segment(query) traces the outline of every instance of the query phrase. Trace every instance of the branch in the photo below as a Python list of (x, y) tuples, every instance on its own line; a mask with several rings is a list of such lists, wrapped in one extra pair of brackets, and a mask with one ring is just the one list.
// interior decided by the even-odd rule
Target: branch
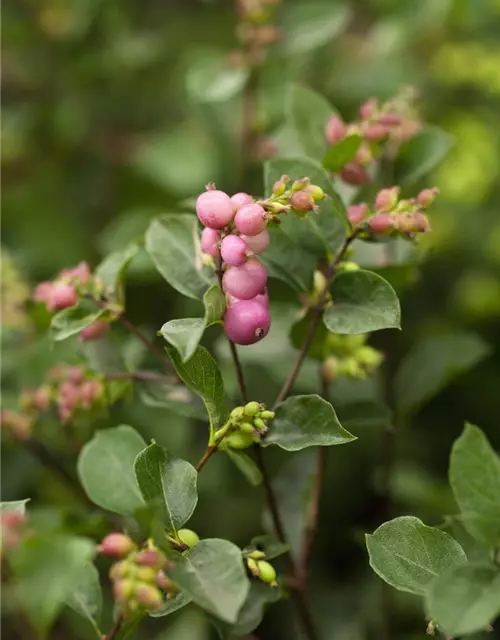
[(105, 635), (102, 639), (103, 640), (114, 640), (117, 638), (123, 622), (124, 621), (123, 616), (124, 615), (120, 614), (115, 621), (113, 626), (109, 633)]

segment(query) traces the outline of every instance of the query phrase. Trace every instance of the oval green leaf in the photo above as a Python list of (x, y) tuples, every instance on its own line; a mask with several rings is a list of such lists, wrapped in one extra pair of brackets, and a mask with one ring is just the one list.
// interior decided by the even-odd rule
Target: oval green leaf
[(363, 138), (359, 135), (349, 135), (337, 143), (331, 146), (323, 157), (322, 162), (323, 167), (333, 173), (339, 173), (347, 164), (353, 160), (357, 152), (363, 141)]
[(101, 638), (102, 633), (99, 629), (99, 624), (102, 611), (102, 591), (98, 571), (92, 562), (87, 562), (81, 571), (78, 582), (66, 600), (66, 605), (91, 623), (99, 638)]
[(105, 312), (105, 309), (99, 308), (94, 301), (81, 298), (75, 306), (63, 310), (55, 314), (52, 318), (50, 328), (50, 332), (51, 338), (55, 341), (61, 341), (79, 333), (85, 328), (102, 316)]

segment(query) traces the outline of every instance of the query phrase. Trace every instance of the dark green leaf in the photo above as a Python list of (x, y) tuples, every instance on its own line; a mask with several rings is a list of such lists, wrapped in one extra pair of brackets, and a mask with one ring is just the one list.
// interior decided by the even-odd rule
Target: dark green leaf
[(103, 285), (105, 297), (109, 300), (115, 300), (119, 302), (123, 302), (123, 291), (122, 282), (126, 270), (129, 264), (137, 254), (139, 250), (138, 244), (129, 244), (125, 249), (111, 253), (100, 263), (96, 269), (95, 274), (101, 281)]
[(414, 184), (429, 173), (442, 161), (454, 144), (453, 138), (443, 130), (437, 127), (427, 125), (425, 129), (409, 140), (401, 145), (398, 156), (398, 160), (396, 164), (396, 177), (395, 184)]
[(92, 439), (82, 448), (78, 460), (78, 474), (81, 482), (87, 494), (92, 501), (103, 508), (124, 515), (132, 515), (134, 510), (144, 505), (140, 491), (135, 478), (133, 467), (135, 459), (146, 445), (142, 438), (132, 427), (125, 425), (97, 432)]
[(289, 89), (286, 108), (287, 112), (286, 117), (290, 127), (293, 131), (303, 151), (306, 155), (318, 160), (322, 159), (328, 147), (325, 138), (325, 126), (329, 117), (335, 110), (325, 97), (309, 88), (298, 85), (292, 84)]
[(99, 574), (96, 568), (92, 562), (87, 562), (81, 572), (77, 583), (66, 600), (68, 606), (90, 622), (95, 630), (99, 638), (103, 635), (99, 629), (99, 625), (102, 609), (102, 591), (99, 578)]
[(278, 279), (286, 283), (293, 289), (297, 291), (309, 291), (312, 286), (314, 271), (316, 267), (316, 257), (293, 240), (281, 227), (269, 227), (269, 231), (271, 239), (270, 245), (262, 255), (262, 260), (266, 266), (269, 277)]
[[(326, 355), (328, 332), (324, 324), (320, 324), (315, 332), (314, 337), (308, 350), (308, 356), (317, 360), (323, 361)], [(309, 312), (292, 325), (290, 332), (290, 339), (291, 343), (296, 349), (300, 349), (304, 343), (307, 335), (311, 320), (311, 312)]]
[(322, 162), (323, 167), (333, 173), (339, 173), (347, 164), (353, 160), (357, 152), (363, 141), (363, 138), (359, 135), (350, 135), (330, 147), (324, 156)]
[(279, 588), (273, 588), (259, 581), (252, 580), (247, 597), (239, 612), (238, 617), (234, 624), (228, 625), (216, 619), (215, 624), (224, 635), (225, 638), (241, 638), (248, 635), (258, 627), (264, 617), (266, 606), (279, 600), (282, 594)]
[(78, 333), (99, 318), (105, 313), (104, 309), (98, 307), (94, 301), (86, 299), (80, 299), (76, 305), (70, 308), (61, 311), (57, 313), (52, 317), (50, 330), (52, 339), (56, 341), (64, 340)]
[(18, 513), (25, 514), (26, 509), (26, 505), (30, 500), (30, 498), (14, 501), (6, 501), (0, 502), (0, 513), (5, 512), (14, 512)]
[(155, 381), (146, 381), (137, 384), (141, 401), (147, 406), (167, 409), (179, 415), (198, 419), (199, 420), (207, 420), (207, 414), (201, 401), (184, 386), (179, 384), (174, 385), (167, 382)]
[(227, 448), (225, 451), (235, 465), (245, 477), (248, 481), (248, 482), (254, 486), (258, 486), (262, 481), (262, 474), (253, 460), (246, 454), (242, 451)]
[(151, 611), (149, 614), (152, 617), (163, 617), (171, 614), (189, 604), (192, 600), (190, 596), (186, 594), (181, 591), (179, 591), (172, 599), (166, 600), (163, 606), (159, 609)]
[(257, 549), (265, 552), (266, 560), (270, 560), (288, 552), (290, 548), (290, 545), (283, 543), (271, 534), (264, 534), (253, 538), (252, 538), (249, 550)]

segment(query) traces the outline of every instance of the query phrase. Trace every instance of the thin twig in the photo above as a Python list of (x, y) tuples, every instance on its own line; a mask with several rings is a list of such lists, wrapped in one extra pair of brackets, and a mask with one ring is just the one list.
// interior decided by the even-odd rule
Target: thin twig
[(120, 614), (115, 621), (112, 628), (109, 632), (109, 633), (104, 636), (102, 640), (115, 640), (118, 636), (118, 634), (120, 630), (124, 620), (122, 615)]
[(105, 374), (105, 379), (110, 381), (117, 380), (127, 380), (150, 381), (177, 383), (179, 379), (175, 378), (172, 378), (163, 374), (152, 372), (130, 371), (132, 372), (125, 372), (109, 373)]
[(236, 346), (232, 341), (228, 340), (230, 348), (232, 358), (236, 372), (237, 377), (238, 385), (243, 403), (248, 403), (248, 398), (247, 391), (242, 366), (238, 354)]
[(170, 363), (167, 359), (163, 351), (159, 349), (128, 319), (129, 318), (122, 313), (118, 318), (121, 323), (133, 334), (138, 338), (150, 353), (151, 353), (157, 358), (165, 365), (170, 367)]
[(213, 445), (208, 446), (206, 450), (200, 460), (196, 466), (196, 471), (199, 473), (214, 453), (216, 453), (220, 445), (226, 434), (225, 434), (215, 441)]

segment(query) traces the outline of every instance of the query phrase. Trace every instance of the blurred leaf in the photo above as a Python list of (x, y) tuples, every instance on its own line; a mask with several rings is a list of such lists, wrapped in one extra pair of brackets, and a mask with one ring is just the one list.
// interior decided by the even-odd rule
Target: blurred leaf
[(78, 582), (74, 587), (66, 600), (67, 607), (68, 606), (90, 622), (95, 630), (99, 638), (103, 635), (99, 628), (99, 623), (102, 610), (102, 593), (98, 571), (92, 562), (87, 562), (80, 573)]
[(435, 395), (452, 380), (472, 368), (489, 353), (489, 346), (475, 334), (457, 332), (429, 337), (424, 337), (410, 352), (404, 359), (397, 373), (395, 382), (397, 407), (400, 412), (408, 414), (415, 411), (420, 406)]
[(304, 249), (300, 244), (295, 242), (281, 227), (268, 227), (271, 239), (269, 247), (261, 256), (268, 272), (268, 277), (278, 279), (286, 283), (295, 291), (309, 291), (312, 286), (313, 274), (316, 267), (316, 257)]
[(132, 515), (133, 511), (145, 505), (135, 478), (133, 466), (136, 457), (146, 446), (144, 440), (131, 426), (121, 425), (114, 428), (98, 431), (88, 443), (84, 445), (80, 453), (77, 466), (79, 479), (89, 498), (97, 505), (110, 511), (124, 515)]
[(178, 384), (176, 385), (154, 381), (141, 382), (137, 383), (140, 398), (145, 405), (156, 408), (165, 408), (179, 415), (206, 421), (208, 416), (200, 400), (195, 396), (185, 387)]
[(156, 500), (164, 504), (164, 519), (168, 533), (174, 533), (188, 521), (194, 511), (198, 500), (197, 489), (197, 473), (193, 466), (186, 460), (171, 458), (163, 448), (153, 443), (140, 452), (134, 462), (134, 469), (137, 483), (144, 499), (148, 503)]
[(292, 84), (288, 90), (286, 109), (286, 117), (291, 128), (300, 144), (304, 154), (318, 160), (322, 159), (328, 147), (325, 137), (325, 127), (330, 115), (336, 112), (325, 97), (309, 88), (298, 85)]
[(222, 632), (224, 638), (240, 638), (249, 634), (257, 628), (261, 622), (264, 616), (266, 606), (277, 601), (281, 598), (282, 594), (279, 588), (273, 588), (259, 581), (252, 580), (250, 584), (250, 589), (244, 603), (239, 612), (237, 620), (231, 626), (220, 621), (215, 622), (216, 627)]
[(211, 280), (201, 261), (201, 254), (197, 247), (199, 240), (198, 222), (195, 216), (188, 214), (168, 214), (153, 220), (146, 233), (145, 240), (145, 246), (157, 269), (172, 287), (187, 297), (198, 299), (202, 297)]
[(197, 604), (207, 611), (228, 622), (233, 623), (237, 620), (238, 613), (246, 598), (250, 585), (244, 569), (241, 550), (229, 541), (220, 539), (206, 539), (201, 541), (189, 551), (188, 556), (179, 556), (169, 574), (177, 585)]
[(273, 559), (288, 552), (290, 547), (288, 544), (284, 544), (273, 535), (271, 534), (264, 534), (253, 538), (252, 538), (250, 546), (247, 548), (250, 550), (257, 549), (264, 552), (267, 560)]
[(288, 451), (297, 451), (310, 446), (328, 446), (348, 443), (356, 438), (341, 426), (331, 404), (317, 395), (292, 396), (279, 404), (269, 432), (261, 444), (265, 447), (274, 444)]
[(192, 598), (184, 592), (180, 591), (175, 594), (173, 598), (166, 600), (162, 607), (156, 610), (149, 612), (150, 617), (163, 617), (171, 614), (189, 604), (192, 600)]
[(104, 287), (104, 291), (106, 299), (116, 300), (123, 303), (122, 281), (129, 263), (134, 259), (139, 249), (138, 244), (131, 244), (123, 250), (114, 252), (104, 258), (104, 259), (97, 267), (94, 275), (100, 279)]
[(99, 318), (105, 313), (105, 309), (99, 308), (95, 302), (87, 299), (81, 298), (75, 306), (63, 310), (57, 313), (52, 317), (50, 329), (51, 338), (55, 341), (61, 341), (81, 332), (85, 328)]
[(318, 2), (312, 2), (291, 4), (283, 14), (283, 19), (281, 25), (285, 33), (286, 39), (281, 49), (284, 55), (302, 54), (328, 44), (338, 36), (346, 26), (350, 16), (348, 8), (342, 4)]
[(186, 71), (185, 80), (187, 92), (195, 101), (203, 103), (226, 101), (242, 91), (247, 81), (249, 74), (248, 69), (242, 66), (237, 67), (229, 65), (228, 58), (228, 52), (211, 49), (192, 52), (192, 63)]
[(466, 424), (464, 431), (460, 437), (456, 440), (453, 446), (450, 459), (450, 483), (456, 500), (461, 512), (461, 521), (466, 529), (476, 540), (489, 547), (496, 547), (500, 545), (500, 458), (493, 449), (482, 431), (474, 425)]
[(500, 615), (500, 569), (490, 564), (468, 563), (451, 567), (434, 580), (426, 594), (426, 609), (431, 619), (439, 625), (440, 630), (450, 636), (457, 637), (483, 631)]
[(444, 158), (453, 146), (454, 142), (453, 138), (441, 129), (437, 127), (428, 125), (421, 132), (400, 146), (395, 172), (396, 176), (394, 182), (396, 184), (414, 184), (431, 172)]
[(262, 481), (262, 474), (254, 461), (246, 454), (242, 451), (228, 448), (224, 450), (235, 465), (245, 477), (251, 485), (258, 486)]
[(337, 143), (331, 146), (323, 157), (322, 162), (323, 167), (333, 173), (339, 173), (345, 166), (347, 164), (353, 160), (364, 139), (359, 135), (349, 135)]
[(6, 501), (0, 502), (0, 513), (7, 512), (14, 512), (19, 513), (24, 515), (26, 511), (26, 505), (30, 500), (30, 498), (14, 501)]
[(423, 595), (429, 587), (433, 579), (451, 566), (466, 562), (466, 556), (461, 546), (448, 534), (438, 529), (424, 525), (418, 518), (411, 516), (401, 516), (383, 524), (372, 534), (366, 534), (366, 542), (372, 568), (381, 578), (398, 590)]
[(225, 296), (221, 289), (218, 285), (213, 285), (204, 293), (203, 300), (205, 311), (204, 318), (186, 318), (170, 320), (162, 326), (160, 332), (163, 337), (178, 350), (182, 358), (183, 363), (190, 359), (198, 346), (201, 339), (206, 328), (222, 321), (226, 307)]
[[(308, 350), (308, 357), (323, 361), (326, 355), (327, 340), (328, 332), (324, 324), (320, 324), (315, 332), (314, 337)], [(301, 349), (301, 348), (305, 341), (311, 320), (311, 310), (305, 315), (292, 325), (290, 332), (290, 339), (291, 343), (295, 349)]]
[(400, 305), (396, 294), (387, 281), (373, 272), (360, 270), (342, 273), (334, 279), (331, 289), (333, 305), (327, 308), (323, 316), (324, 323), (329, 331), (340, 334), (349, 335), (361, 334), (389, 328), (400, 328)]

